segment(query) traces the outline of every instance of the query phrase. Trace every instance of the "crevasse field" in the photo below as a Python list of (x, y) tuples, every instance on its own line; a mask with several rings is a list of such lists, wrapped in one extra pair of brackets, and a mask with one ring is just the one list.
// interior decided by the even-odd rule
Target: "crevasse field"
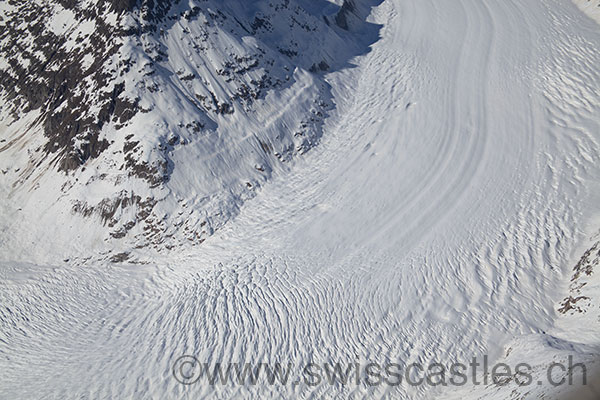
[[(565, 398), (580, 388), (550, 385), (545, 378), (548, 365), (572, 358), (594, 370), (600, 348), (600, 248), (600, 26), (571, 2), (555, 0), (486, 1), (385, 0), (372, 7), (367, 21), (382, 27), (369, 52), (351, 60), (352, 66), (325, 75), (335, 105), (324, 122), (321, 143), (272, 177), (239, 210), (239, 214), (199, 246), (164, 252), (145, 264), (112, 263), (30, 262), (19, 256), (9, 228), (4, 228), (0, 260), (0, 399), (257, 399), (261, 398), (310, 399), (514, 399)], [(185, 386), (172, 375), (175, 361), (188, 354), (203, 363), (280, 363), (293, 365), (291, 382), (308, 363), (424, 363), (449, 364), (487, 355), (491, 363), (532, 364), (533, 385), (519, 386), (513, 377), (503, 384), (447, 386), (326, 382), (273, 385), (261, 378), (256, 384), (209, 384), (204, 378)], [(46, 244), (23, 240), (20, 251), (42, 257)], [(600, 387), (589, 385), (582, 389), (592, 400)], [(36, 230), (35, 221), (26, 220), (18, 231)], [(20, 222), (13, 213), (2, 209), (2, 219)], [(82, 223), (76, 230), (85, 233), (88, 226)]]

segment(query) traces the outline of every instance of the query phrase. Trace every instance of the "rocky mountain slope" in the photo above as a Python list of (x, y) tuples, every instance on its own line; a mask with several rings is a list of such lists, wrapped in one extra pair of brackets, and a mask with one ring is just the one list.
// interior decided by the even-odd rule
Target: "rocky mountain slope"
[(322, 121), (333, 105), (323, 73), (350, 66), (350, 58), (368, 50), (368, 45), (376, 36), (376, 28), (362, 21), (367, 11), (350, 1), (338, 4), (322, 0), (222, 1), (111, 0), (11, 1), (0, 4), (0, 18), (5, 27), (0, 34), (0, 168), (2, 172), (3, 210), (18, 215), (11, 226), (2, 227), (14, 233), (5, 245), (11, 248), (10, 240), (21, 241), (64, 243), (75, 237), (82, 249), (122, 246), (169, 248), (186, 243), (198, 244), (235, 215), (239, 207), (276, 171), (285, 169), (288, 161), (312, 148), (320, 138)]

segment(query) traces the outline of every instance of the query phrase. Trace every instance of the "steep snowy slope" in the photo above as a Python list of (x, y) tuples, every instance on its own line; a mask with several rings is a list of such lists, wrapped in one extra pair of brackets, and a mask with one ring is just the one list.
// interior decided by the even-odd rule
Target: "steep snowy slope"
[[(357, 66), (325, 74), (335, 108), (329, 109), (319, 145), (275, 174), (233, 219), (202, 244), (153, 255), (145, 249), (126, 249), (141, 265), (80, 260), (40, 264), (13, 261), (16, 255), (4, 251), (0, 274), (0, 398), (303, 398), (421, 398), (426, 399), (559, 398), (573, 387), (554, 387), (543, 377), (550, 363), (569, 359), (597, 368), (599, 318), (600, 130), (600, 29), (571, 2), (552, 0), (481, 1), (386, 0), (379, 4), (357, 0), (357, 7), (374, 6), (367, 22), (381, 26), (381, 37), (367, 53), (347, 61)], [(504, 384), (445, 386), (417, 385), (329, 384), (324, 374), (318, 384), (293, 383), (307, 363), (395, 363), (405, 368), (412, 362), (450, 364), (487, 356), (493, 362), (528, 363), (535, 367), (532, 385), (519, 386), (512, 376)], [(173, 377), (174, 362), (182, 355), (194, 355), (201, 363), (290, 363), (293, 367), (288, 385), (271, 385), (264, 379), (253, 385), (209, 385), (205, 376), (186, 386)]]
[[(289, 160), (313, 147), (320, 137), (323, 119), (332, 106), (329, 90), (321, 75), (326, 71), (347, 67), (348, 59), (367, 50), (368, 43), (376, 38), (376, 30), (361, 22), (363, 9), (353, 6), (342, 7), (325, 1), (142, 1), (82, 1), (3, 2), (0, 6), (4, 28), (1, 35), (0, 94), (2, 98), (0, 140), (3, 204), (7, 214), (1, 243), (19, 259), (42, 260), (92, 256), (96, 253), (134, 246), (160, 250), (191, 242), (198, 244), (234, 215), (243, 201), (254, 196), (256, 191), (275, 171), (285, 170)], [(35, 243), (39, 251), (22, 250), (22, 242)]]

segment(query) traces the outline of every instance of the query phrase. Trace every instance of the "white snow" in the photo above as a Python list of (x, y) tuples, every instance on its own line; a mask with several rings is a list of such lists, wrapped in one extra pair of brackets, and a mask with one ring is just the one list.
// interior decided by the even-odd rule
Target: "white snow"
[[(109, 264), (80, 258), (59, 262), (65, 254), (78, 254), (82, 248), (107, 251), (97, 225), (61, 224), (47, 200), (61, 197), (59, 186), (42, 198), (28, 199), (27, 207), (52, 211), (35, 222), (56, 228), (54, 237), (39, 237), (31, 225), (16, 226), (20, 210), (4, 209), (0, 260), (0, 391), (5, 398), (494, 398), (502, 399), (517, 395), (553, 398), (566, 391), (545, 384), (529, 388), (514, 385), (452, 388), (333, 385), (239, 386), (180, 385), (171, 375), (175, 358), (188, 353), (205, 362), (281, 362), (301, 366), (311, 362), (439, 362), (445, 365), (489, 354), (491, 362), (528, 362), (541, 368), (570, 354), (591, 364), (600, 347), (597, 309), (578, 315), (558, 314), (559, 303), (567, 296), (574, 266), (598, 238), (600, 182), (600, 28), (566, 1), (386, 0), (372, 9), (370, 21), (382, 25), (381, 36), (370, 52), (351, 61), (356, 65), (327, 75), (337, 108), (327, 120), (321, 144), (303, 157), (277, 170), (252, 199), (237, 210), (244, 183), (265, 160), (248, 156), (240, 144), (260, 128), (265, 136), (281, 131), (319, 92), (312, 75), (302, 70), (290, 71), (294, 84), (259, 105), (256, 120), (220, 120), (232, 137), (204, 138), (207, 148), (183, 147), (175, 159), (192, 170), (201, 161), (210, 168), (173, 176), (160, 208), (167, 214), (183, 193), (190, 204), (181, 220), (203, 221), (204, 204), (223, 200), (236, 218), (201, 245), (160, 254), (127, 248), (141, 264)], [(175, 112), (187, 118), (188, 106), (175, 107), (160, 102), (178, 95), (157, 96), (157, 112), (140, 116), (133, 126), (148, 128), (138, 138), (164, 131), (162, 116)], [(87, 186), (84, 195), (100, 200), (111, 182), (97, 181)], [(597, 303), (600, 287), (596, 270), (585, 293)], [(3, 196), (12, 194), (9, 184), (20, 172), (1, 174)], [(228, 171), (220, 166), (233, 164), (243, 155), (248, 164)], [(201, 192), (207, 181), (230, 192)], [(170, 68), (188, 70), (182, 56)], [(45, 182), (60, 182), (58, 175), (46, 174)], [(12, 229), (19, 233), (19, 243), (10, 240)], [(86, 171), (77, 179), (92, 178), (95, 173)]]
[(51, 18), (48, 24), (50, 31), (56, 35), (63, 35), (72, 29), (73, 25), (76, 21), (75, 15), (72, 10), (66, 9), (57, 4), (56, 9)]
[(600, 0), (573, 0), (574, 3), (586, 14), (600, 24)]

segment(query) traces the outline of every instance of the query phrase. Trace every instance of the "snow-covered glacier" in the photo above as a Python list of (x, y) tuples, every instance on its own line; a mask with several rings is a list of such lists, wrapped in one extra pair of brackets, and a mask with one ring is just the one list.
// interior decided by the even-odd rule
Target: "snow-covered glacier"
[[(0, 49), (0, 205), (0, 399), (74, 398), (207, 399), (256, 398), (339, 399), (355, 398), (418, 399), (597, 398), (600, 342), (600, 280), (600, 28), (588, 3), (553, 0), (416, 0), (124, 1), (109, 0), (17, 1), (0, 3)], [(289, 365), (289, 381), (211, 382), (201, 365)], [(469, 364), (473, 358), (512, 369), (498, 381), (480, 368), (462, 384), (423, 381), (417, 365), (450, 371), (458, 363)], [(326, 365), (349, 366), (350, 381), (331, 380)], [(412, 370), (402, 381), (388, 382), (391, 365), (395, 372)], [(558, 384), (575, 364), (574, 384)], [(514, 368), (527, 363), (529, 382)]]

